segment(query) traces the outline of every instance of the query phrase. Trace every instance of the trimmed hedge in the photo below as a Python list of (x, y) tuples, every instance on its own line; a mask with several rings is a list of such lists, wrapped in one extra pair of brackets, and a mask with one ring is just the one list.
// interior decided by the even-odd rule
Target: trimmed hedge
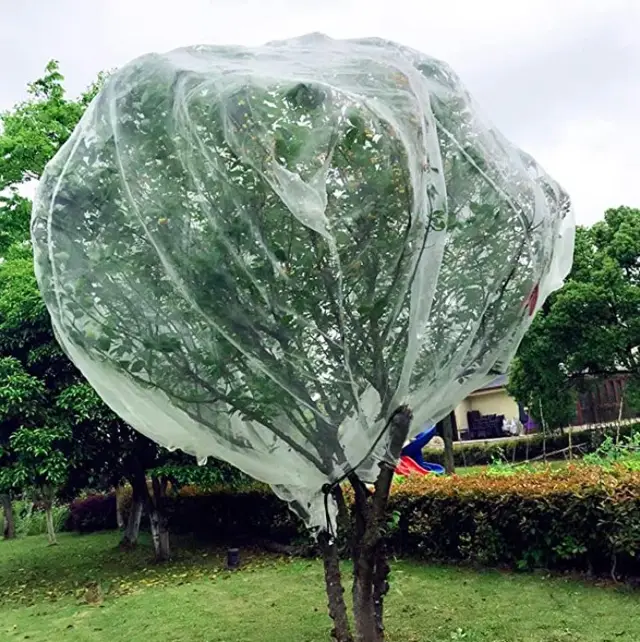
[[(456, 467), (487, 465), (496, 459), (504, 459), (508, 461), (520, 462), (542, 457), (545, 450), (549, 454), (569, 447), (569, 434), (567, 430), (562, 434), (558, 433), (546, 436), (546, 447), (543, 434), (535, 433), (525, 438), (506, 439), (496, 443), (488, 443), (468, 441), (454, 443), (454, 462)], [(572, 443), (574, 448), (580, 447), (584, 454), (593, 452), (603, 443), (607, 436), (616, 437), (618, 428), (614, 425), (596, 427), (592, 429), (575, 431), (572, 435)], [(424, 451), (424, 460), (444, 465), (444, 455), (442, 451), (427, 448)], [(621, 438), (640, 431), (640, 423), (621, 424), (619, 428)], [(565, 459), (564, 454), (555, 455), (555, 459)], [(554, 459), (553, 455), (548, 459)]]
[[(393, 525), (392, 544), (398, 554), (446, 562), (461, 562), (521, 569), (541, 568), (609, 573), (613, 570), (620, 576), (640, 576), (640, 472), (617, 466), (607, 469), (595, 466), (577, 465), (561, 469), (496, 476), (488, 474), (460, 477), (411, 477), (395, 483), (390, 501), (390, 521)], [(271, 491), (258, 487), (236, 492), (221, 490), (204, 494), (193, 488), (184, 488), (166, 502), (171, 532), (190, 533), (218, 542), (239, 543), (266, 539), (289, 544), (307, 536), (303, 525)], [(79, 520), (85, 529), (91, 525), (104, 525), (103, 516), (107, 505), (89, 497), (84, 504), (84, 511), (97, 510), (100, 517)], [(115, 527), (115, 498), (111, 510)]]
[(69, 519), (66, 529), (86, 533), (105, 530), (113, 530), (117, 528), (116, 504), (116, 498), (114, 493), (108, 494), (91, 494), (84, 498), (80, 498), (73, 501), (69, 507)]
[(391, 508), (399, 513), (399, 524), (393, 540), (400, 552), (448, 562), (465, 562), (522, 569), (540, 568), (594, 572), (599, 574), (613, 572), (627, 576), (640, 576), (640, 471), (631, 471), (621, 466), (608, 469), (593, 466), (577, 465), (562, 469), (502, 476), (482, 475), (448, 478), (431, 476), (409, 478), (396, 488), (391, 501)]

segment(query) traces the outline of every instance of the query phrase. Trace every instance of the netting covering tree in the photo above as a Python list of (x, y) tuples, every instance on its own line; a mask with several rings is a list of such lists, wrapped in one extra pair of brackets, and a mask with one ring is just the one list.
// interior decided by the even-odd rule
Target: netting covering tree
[[(32, 221), (37, 277), (61, 345), (108, 405), (135, 428), (168, 448), (179, 448), (201, 459), (215, 455), (270, 485), (318, 534), (324, 549), (331, 610), (339, 640), (350, 640), (342, 596), (335, 586), (337, 568), (332, 531), (347, 509), (338, 483), (348, 478), (354, 487), (357, 518), (354, 549), (357, 640), (381, 640), (382, 601), (388, 569), (381, 550), (379, 533), (393, 468), (407, 434), (443, 417), (467, 394), (505, 370), (534, 313), (570, 270), (573, 245), (573, 220), (567, 195), (530, 157), (513, 146), (481, 118), (472, 99), (446, 64), (379, 38), (341, 41), (313, 35), (254, 48), (199, 46), (140, 57), (111, 75), (69, 140), (48, 166), (38, 188)], [(372, 497), (363, 483), (377, 481)]]

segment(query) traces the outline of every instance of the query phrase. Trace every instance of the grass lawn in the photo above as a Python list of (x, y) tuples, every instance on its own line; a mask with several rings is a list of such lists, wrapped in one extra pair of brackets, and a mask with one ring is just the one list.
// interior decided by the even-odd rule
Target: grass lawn
[[(556, 469), (566, 467), (569, 463), (579, 463), (580, 460), (574, 458), (573, 462), (569, 462), (568, 460), (561, 460), (545, 462), (541, 461), (530, 462), (528, 466), (533, 469), (543, 469), (547, 467), (552, 469)], [(485, 471), (489, 467), (486, 465), (475, 466), (456, 467), (455, 473), (461, 476), (477, 474)], [(518, 466), (517, 462), (514, 466)]]
[[(147, 540), (134, 554), (116, 551), (117, 532), (85, 536), (62, 534), (58, 547), (48, 548), (44, 537), (37, 536), (11, 542), (0, 542), (0, 641), (29, 640), (33, 642), (188, 642), (328, 642), (329, 621), (326, 613), (321, 564), (315, 561), (282, 559), (242, 551), (244, 567), (233, 575), (223, 570), (220, 552), (186, 541), (177, 541), (175, 562), (162, 567), (149, 564), (150, 550)], [(392, 590), (387, 603), (388, 640), (394, 642), (634, 642), (640, 641), (640, 594), (629, 589), (591, 586), (565, 579), (466, 570), (400, 562), (393, 564)]]

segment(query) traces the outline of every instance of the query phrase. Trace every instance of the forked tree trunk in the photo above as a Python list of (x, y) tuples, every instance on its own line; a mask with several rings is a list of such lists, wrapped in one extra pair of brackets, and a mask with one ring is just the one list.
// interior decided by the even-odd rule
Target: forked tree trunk
[(4, 539), (12, 539), (16, 537), (15, 527), (15, 523), (13, 511), (13, 506), (11, 498), (9, 494), (0, 494), (0, 504), (3, 510), (3, 535)]
[[(385, 462), (380, 464), (380, 472), (376, 481), (374, 491), (370, 492), (354, 471), (349, 477), (355, 495), (354, 510), (355, 522), (351, 546), (353, 561), (353, 583), (352, 594), (355, 637), (351, 633), (348, 621), (335, 544), (327, 533), (322, 533), (320, 539), (324, 560), (326, 589), (328, 594), (330, 614), (334, 622), (333, 638), (338, 642), (380, 642), (384, 640), (383, 612), (384, 598), (389, 589), (388, 578), (390, 569), (387, 561), (384, 537), (386, 522), (386, 511), (395, 465)], [(392, 460), (396, 461), (407, 437), (412, 414), (409, 408), (401, 407), (394, 412), (388, 424), (389, 453)], [(341, 491), (337, 488), (334, 492), (340, 511), (344, 513)]]

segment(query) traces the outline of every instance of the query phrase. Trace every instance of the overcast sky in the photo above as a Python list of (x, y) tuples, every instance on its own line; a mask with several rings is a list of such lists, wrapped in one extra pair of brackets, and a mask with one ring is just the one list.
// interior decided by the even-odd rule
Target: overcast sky
[(589, 224), (601, 217), (605, 208), (623, 204), (640, 206), (640, 0), (481, 0), (450, 0), (423, 2), (417, 0), (35, 0), (0, 0), (0, 109), (7, 109), (25, 96), (26, 84), (39, 76), (49, 58), (59, 59), (69, 90), (76, 95), (102, 70), (114, 68), (143, 53), (168, 50), (184, 45), (208, 43), (259, 44), (270, 40), (319, 31), (333, 37), (378, 36), (393, 39), (447, 61), (460, 75), (487, 115), (507, 136), (529, 152), (572, 194), (579, 223)]

